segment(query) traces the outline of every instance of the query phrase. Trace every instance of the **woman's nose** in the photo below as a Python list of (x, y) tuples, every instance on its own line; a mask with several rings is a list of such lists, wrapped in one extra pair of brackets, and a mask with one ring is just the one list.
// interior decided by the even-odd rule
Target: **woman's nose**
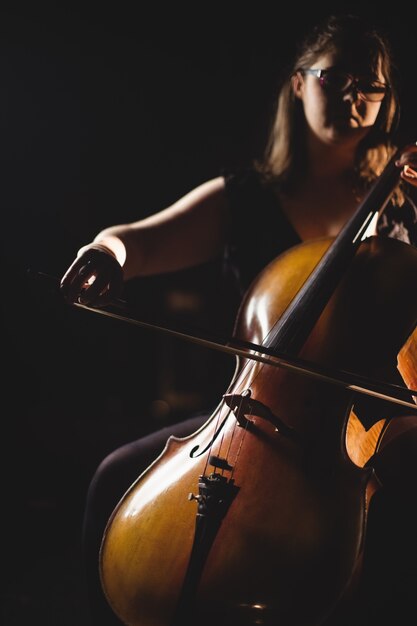
[(356, 102), (361, 99), (359, 90), (358, 90), (356, 85), (353, 83), (344, 91), (343, 96), (343, 100), (347, 100), (352, 102)]

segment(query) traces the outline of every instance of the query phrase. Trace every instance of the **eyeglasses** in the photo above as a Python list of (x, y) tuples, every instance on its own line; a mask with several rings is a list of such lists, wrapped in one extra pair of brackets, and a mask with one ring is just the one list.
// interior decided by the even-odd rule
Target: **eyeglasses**
[(323, 89), (332, 93), (341, 93), (345, 92), (353, 87), (360, 97), (364, 100), (372, 102), (379, 102), (383, 100), (389, 89), (388, 85), (377, 80), (362, 78), (356, 78), (350, 74), (339, 70), (335, 68), (329, 68), (327, 69), (299, 69), (301, 73), (314, 75), (318, 78)]

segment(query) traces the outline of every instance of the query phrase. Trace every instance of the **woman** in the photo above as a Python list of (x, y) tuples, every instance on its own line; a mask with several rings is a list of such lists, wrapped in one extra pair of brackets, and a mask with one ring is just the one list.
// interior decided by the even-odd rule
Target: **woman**
[[(289, 247), (314, 238), (337, 235), (384, 168), (394, 151), (392, 137), (398, 117), (398, 104), (389, 45), (382, 35), (354, 16), (332, 17), (312, 31), (302, 44), (292, 69), (281, 88), (276, 113), (264, 159), (247, 170), (218, 177), (204, 183), (163, 211), (135, 223), (112, 226), (99, 233), (92, 243), (82, 248), (62, 279), (62, 291), (68, 301), (100, 306), (119, 295), (123, 280), (181, 269), (202, 263), (223, 254), (228, 267), (233, 270), (242, 293), (267, 263)], [(162, 450), (169, 435), (185, 436), (201, 425), (203, 418), (195, 418), (170, 429), (166, 429), (115, 451), (98, 468), (90, 487), (85, 518), (84, 536), (88, 587), (93, 625), (120, 624), (106, 603), (99, 582), (97, 561), (100, 542), (108, 517), (125, 490)], [(398, 162), (402, 179), (374, 228), (374, 233), (399, 239), (417, 245), (417, 209), (410, 196), (412, 186), (417, 187), (417, 148), (412, 147), (403, 152)], [(403, 426), (387, 427), (379, 447), (389, 458), (397, 442), (403, 445), (405, 432), (409, 443), (417, 438), (417, 420), (403, 417)], [(380, 476), (393, 484), (402, 479), (391, 466), (380, 461)], [(252, 212), (255, 205), (257, 213), (254, 221)]]

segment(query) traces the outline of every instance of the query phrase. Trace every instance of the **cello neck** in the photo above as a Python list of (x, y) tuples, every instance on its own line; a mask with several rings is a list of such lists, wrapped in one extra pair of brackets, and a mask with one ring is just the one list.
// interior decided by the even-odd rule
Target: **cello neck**
[(330, 246), (275, 326), (272, 328), (265, 344), (267, 348), (296, 355), (304, 344), (325, 306), (349, 265), (361, 243), (366, 236), (366, 232), (375, 215), (381, 212), (385, 207), (400, 178), (400, 170), (395, 163), (403, 149), (398, 149), (391, 158), (381, 174), (369, 190), (353, 215), (343, 228)]

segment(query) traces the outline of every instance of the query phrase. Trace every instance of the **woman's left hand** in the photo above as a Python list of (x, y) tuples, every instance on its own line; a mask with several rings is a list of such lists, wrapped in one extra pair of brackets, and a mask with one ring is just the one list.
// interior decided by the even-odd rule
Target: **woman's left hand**
[(412, 185), (417, 187), (417, 143), (411, 144), (405, 147), (400, 157), (396, 162), (397, 167), (402, 168), (401, 174), (401, 178)]

